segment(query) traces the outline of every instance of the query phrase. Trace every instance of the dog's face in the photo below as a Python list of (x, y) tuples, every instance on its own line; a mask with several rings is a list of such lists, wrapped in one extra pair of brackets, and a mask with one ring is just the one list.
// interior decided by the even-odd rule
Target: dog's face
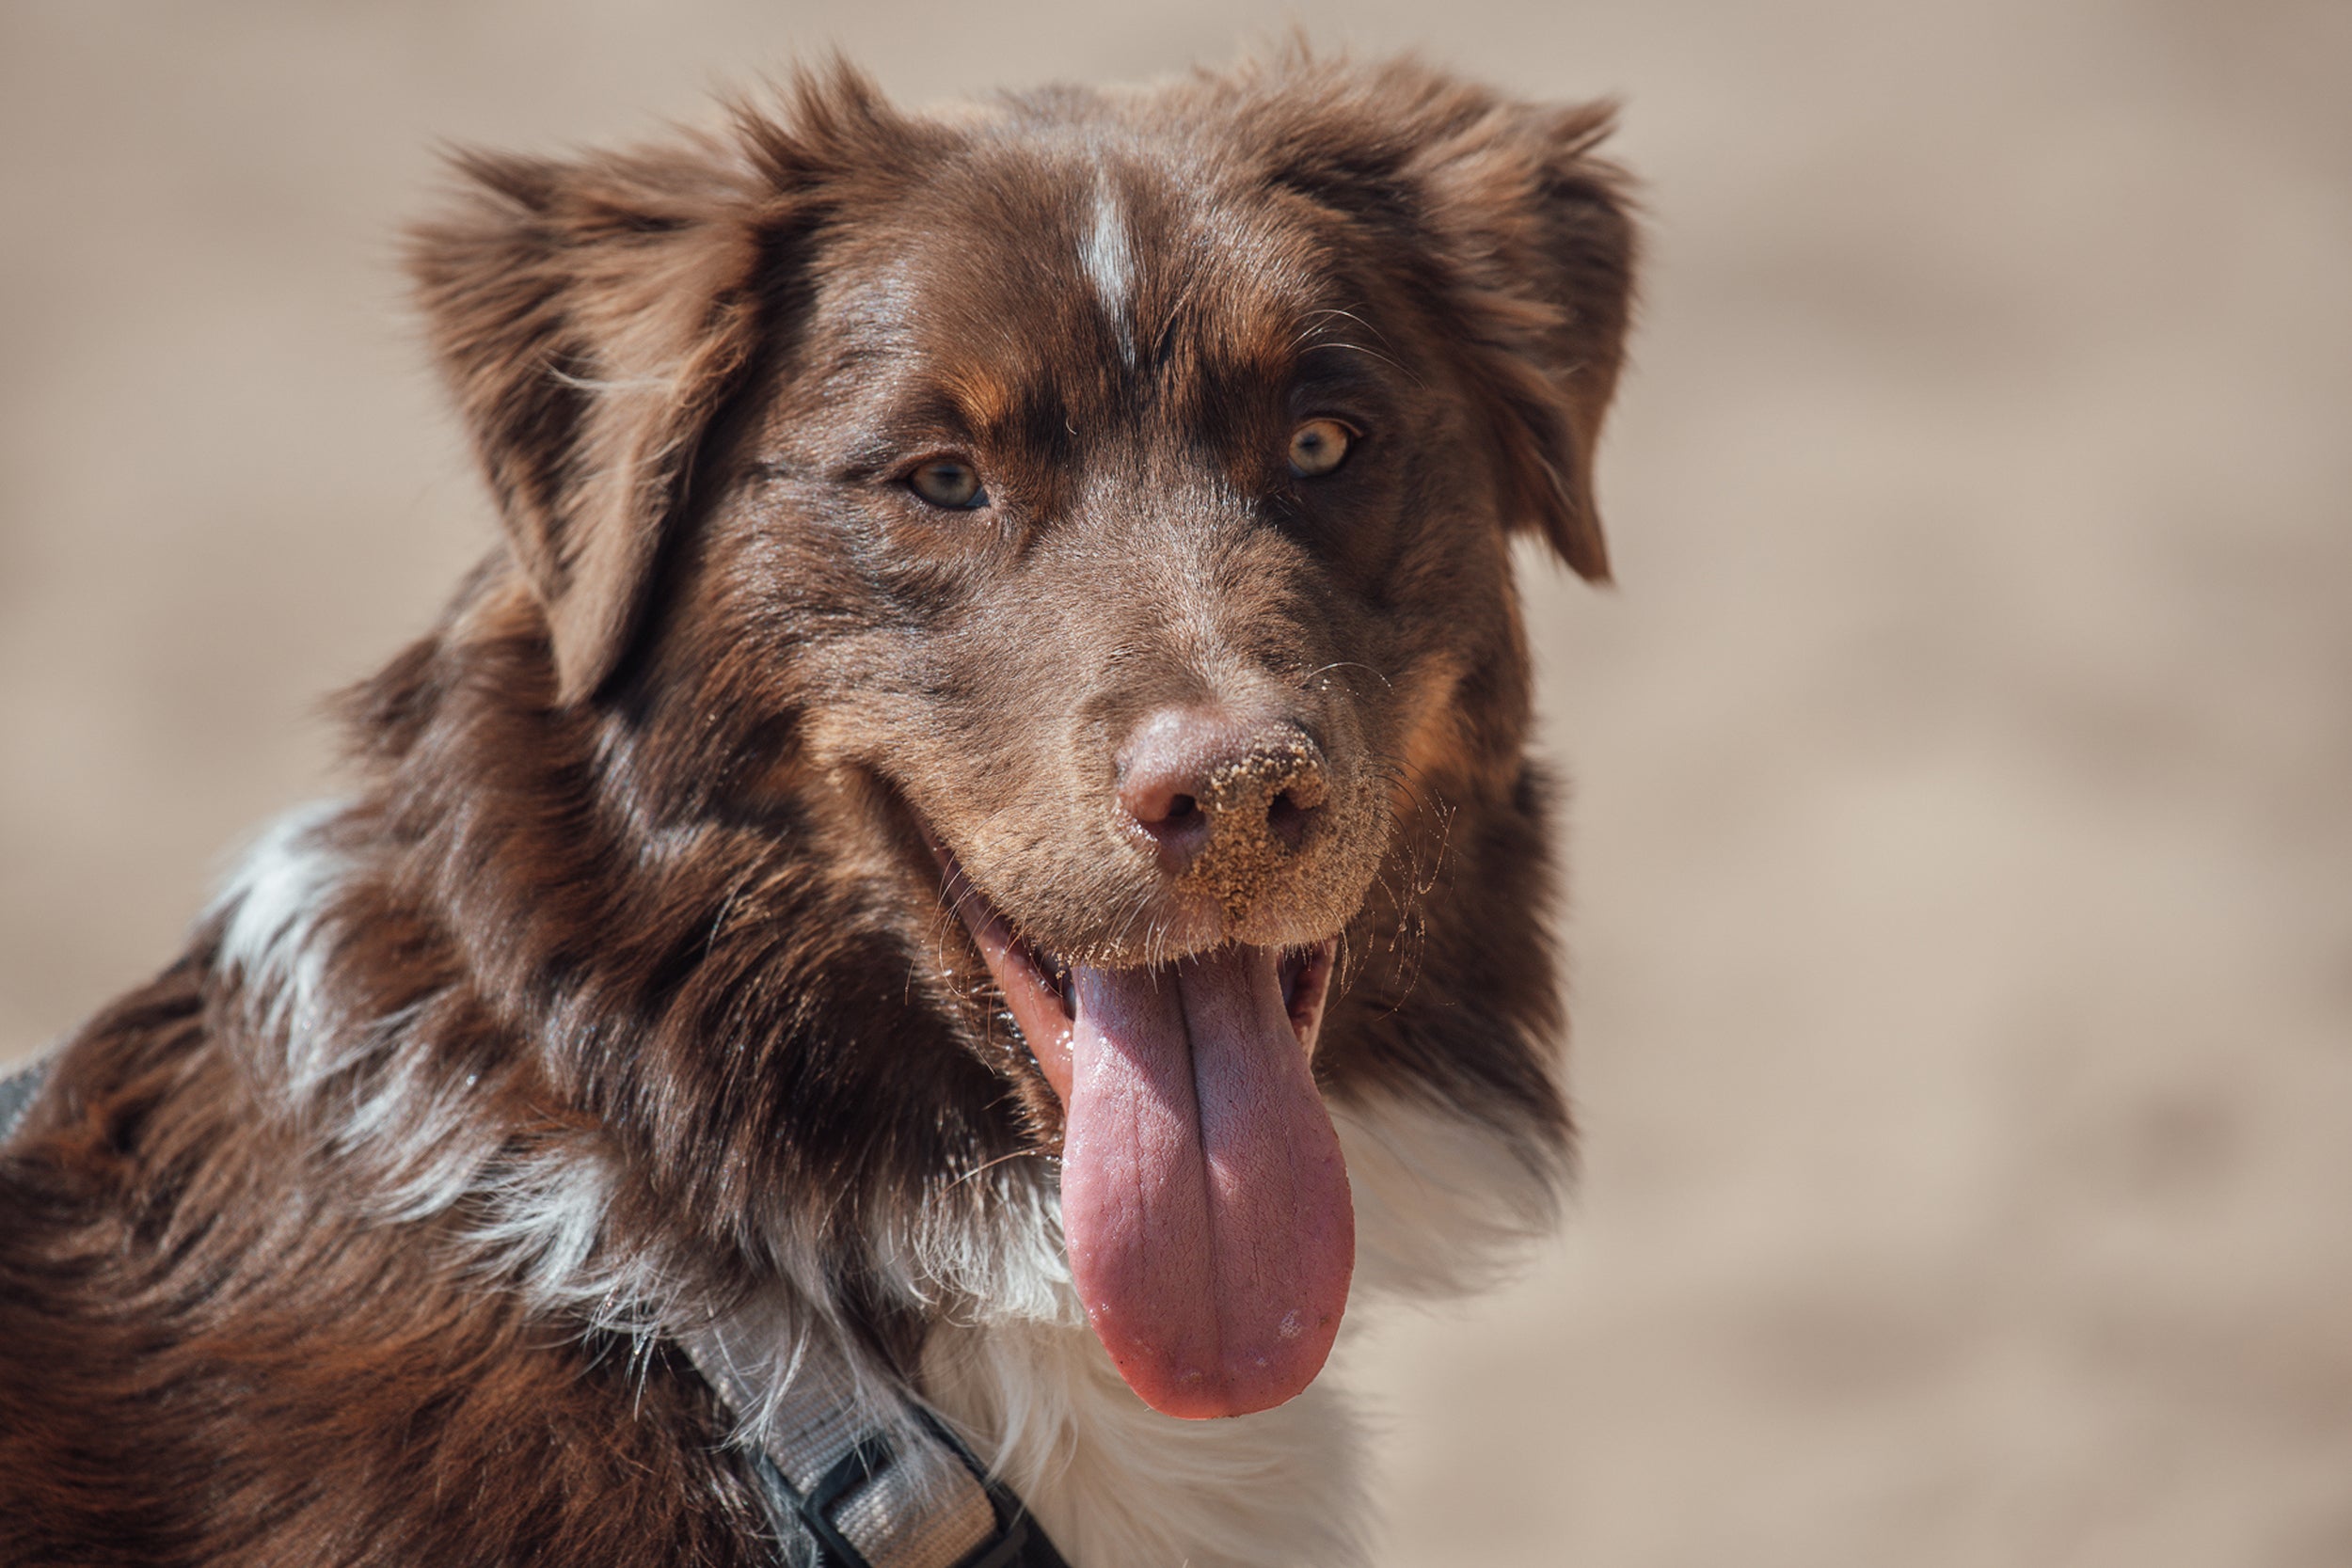
[[(862, 632), (833, 645), (814, 749), (889, 781), (1024, 938), (1060, 960), (1128, 968), (1233, 942), (1301, 947), (1333, 937), (1359, 906), (1386, 842), (1399, 704), (1381, 681), (1423, 676), (1432, 554), (1474, 552), (1454, 609), (1501, 604), (1498, 531), (1468, 529), (1461, 498), (1432, 507), (1429, 454), (1467, 444), (1442, 401), (1418, 395), (1397, 357), (1422, 346), (1355, 342), (1380, 278), (1336, 257), (1327, 218), (1147, 144), (1130, 149), (982, 147), (867, 216), (822, 281), (758, 450), (773, 477), (746, 509), (752, 524), (846, 566)], [(808, 582), (800, 562), (771, 579)]]
[(589, 166), (475, 165), (495, 199), (421, 241), (426, 296), (546, 622), (561, 700), (602, 727), (604, 753), (663, 758), (630, 784), (648, 841), (716, 819), (830, 845), (915, 970), (872, 978), (924, 990), (1027, 1112), (1028, 1135), (1059, 1151), (1070, 1262), (1096, 1329), (1138, 1393), (1176, 1415), (1239, 1414), (1290, 1398), (1322, 1365), (1345, 1299), (1352, 1243), (1345, 1175), (1318, 1089), (1347, 1073), (1351, 1033), (1331, 998), (1343, 943), (1394, 942), (1399, 903), (1455, 811), (1505, 807), (1518, 785), (1528, 695), (1507, 536), (1534, 527), (1589, 577), (1605, 573), (1586, 465), (1614, 375), (1627, 305), (1628, 232), (1608, 170), (1588, 157), (1601, 117), (1517, 110), (1402, 67), (1373, 77), (1306, 67), (1113, 101), (1055, 96), (950, 122), (898, 119), (851, 81), (806, 90), (793, 124), (746, 119), (738, 144)]

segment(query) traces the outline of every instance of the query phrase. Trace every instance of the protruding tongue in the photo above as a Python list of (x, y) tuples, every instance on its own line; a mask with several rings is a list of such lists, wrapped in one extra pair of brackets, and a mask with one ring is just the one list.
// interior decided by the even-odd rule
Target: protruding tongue
[(1173, 966), (1113, 971), (1073, 968), (1069, 990), (1074, 1008), (1062, 1185), (1065, 1239), (1076, 1284), (1096, 1332), (1126, 1381), (1154, 1409), (1186, 1418), (1241, 1415), (1276, 1406), (1299, 1393), (1323, 1367), (1342, 1319), (1354, 1257), (1353, 1210), (1341, 1149), (1283, 997), (1275, 950), (1232, 945)]

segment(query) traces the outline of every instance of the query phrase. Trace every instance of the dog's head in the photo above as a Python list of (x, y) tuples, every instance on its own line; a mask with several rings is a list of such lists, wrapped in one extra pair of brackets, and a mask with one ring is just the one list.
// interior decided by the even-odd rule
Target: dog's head
[[(433, 333), (503, 510), (519, 604), (548, 673), (534, 701), (577, 747), (599, 854), (578, 874), (668, 890), (608, 902), (714, 942), (783, 879), (826, 878), (838, 931), (791, 937), (803, 1029), (813, 984), (897, 1023), (826, 1082), (866, 1084), (949, 1168), (990, 1155), (989, 1128), (1058, 1154), (1072, 1273), (1098, 1333), (1139, 1394), (1176, 1415), (1234, 1414), (1286, 1400), (1315, 1375), (1336, 1332), (1353, 1253), (1348, 1185), (1321, 1093), (1381, 1072), (1431, 1096), (1524, 1095), (1557, 1117), (1542, 1069), (1457, 1045), (1374, 972), (1428, 910), (1429, 876), (1451, 833), (1485, 887), (1455, 891), (1434, 947), (1439, 994), (1518, 1037), (1549, 1016), (1550, 985), (1520, 858), (1540, 853), (1522, 756), (1529, 694), (1508, 538), (1533, 530), (1586, 578), (1607, 575), (1589, 473), (1628, 314), (1631, 237), (1615, 172), (1593, 157), (1604, 112), (1524, 108), (1403, 63), (1366, 72), (1297, 59), (1127, 95), (1055, 92), (939, 119), (900, 117), (848, 72), (803, 85), (785, 114), (739, 110), (730, 135), (630, 158), (467, 161), (472, 196), (418, 238), (414, 257)], [(1001, 1086), (979, 1110), (946, 1111), (977, 1065)], [(730, 974), (746, 991), (794, 986), (749, 964)], [(680, 988), (698, 960), (675, 957), (660, 983)], [(759, 1125), (803, 1137), (789, 1106)]]

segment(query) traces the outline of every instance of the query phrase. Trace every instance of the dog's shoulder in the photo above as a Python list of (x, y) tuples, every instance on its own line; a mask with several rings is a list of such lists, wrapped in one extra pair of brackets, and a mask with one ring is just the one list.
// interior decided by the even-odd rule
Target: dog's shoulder
[(755, 1563), (767, 1561), (756, 1501), (713, 1441), (722, 1425), (707, 1387), (669, 1346), (551, 1323), (513, 1293), (481, 1289), (424, 1227), (357, 1224), (335, 1190), (333, 1161), (257, 1100), (253, 1080), (224, 1037), (215, 956), (200, 951), (106, 1010), (55, 1055), (30, 1114), (0, 1155), (0, 1553), (8, 1564), (303, 1561)]

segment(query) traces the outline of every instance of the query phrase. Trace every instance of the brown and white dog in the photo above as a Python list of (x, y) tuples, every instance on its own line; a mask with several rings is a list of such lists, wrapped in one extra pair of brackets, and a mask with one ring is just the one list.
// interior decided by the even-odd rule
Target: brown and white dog
[(1520, 105), (1408, 62), (1364, 70), (1296, 55), (1134, 92), (1045, 91), (934, 118), (902, 115), (841, 69), (700, 140), (574, 161), (464, 157), (464, 191), (410, 252), (428, 330), (501, 508), (506, 535), (434, 629), (346, 699), (358, 785), (267, 833), (171, 967), (72, 1037), (0, 1164), (0, 1558), (10, 1563), (758, 1563), (774, 1550), (726, 1410), (677, 1345), (717, 1323), (765, 1345), (771, 1395), (810, 1343), (834, 1347), (873, 1411), (936, 1413), (1025, 1501), (1075, 1568), (1357, 1563), (1366, 1550), (1355, 1426), (1320, 1371), (1346, 1307), (1471, 1286), (1498, 1245), (1544, 1223), (1565, 1154), (1544, 777), (1526, 756), (1531, 686), (1510, 541), (1533, 531), (1587, 578), (1607, 574), (1589, 474), (1627, 325), (1633, 243), (1620, 173), (1594, 156), (1607, 111)]

